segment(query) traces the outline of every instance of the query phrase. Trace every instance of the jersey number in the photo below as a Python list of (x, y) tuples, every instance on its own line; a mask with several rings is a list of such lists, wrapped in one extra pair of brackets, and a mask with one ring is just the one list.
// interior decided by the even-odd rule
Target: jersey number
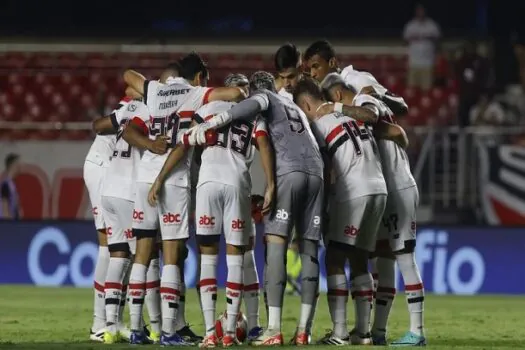
[(251, 144), (252, 135), (254, 127), (253, 124), (241, 121), (237, 121), (228, 125), (217, 130), (218, 138), (216, 145), (225, 148), (229, 148), (245, 157), (246, 157), (250, 148)]
[[(132, 146), (128, 144), (128, 146), (126, 150), (114, 150), (112, 157), (114, 158), (118, 157), (123, 158), (130, 158), (131, 156)], [(122, 138), (124, 130), (129, 123), (129, 119), (124, 119), (122, 120), (121, 120), (119, 129), (117, 132), (116, 136), (116, 140), (117, 142)]]
[(387, 228), (389, 233), (395, 233), (398, 231), (398, 227), (397, 225), (398, 221), (398, 217), (397, 214), (392, 214), (387, 217), (385, 217), (382, 219), (384, 228)]
[(298, 112), (297, 111), (292, 109), (285, 106), (286, 117), (287, 117), (289, 124), (290, 130), (295, 133), (301, 134), (305, 131), (305, 127), (301, 118)]
[(373, 143), (374, 153), (375, 151), (375, 144), (373, 140), (373, 137), (367, 127), (361, 128), (359, 126), (354, 120), (347, 122), (342, 124), (345, 130), (348, 135), (354, 146), (355, 151), (358, 156), (362, 155), (363, 152), (360, 143), (359, 138), (362, 142), (366, 141), (370, 141)]
[(167, 136), (171, 135), (172, 141), (172, 146), (174, 146), (177, 142), (178, 125), (180, 119), (177, 113), (174, 113), (168, 117), (151, 117), (150, 122), (149, 132), (150, 136), (154, 138), (158, 136)]

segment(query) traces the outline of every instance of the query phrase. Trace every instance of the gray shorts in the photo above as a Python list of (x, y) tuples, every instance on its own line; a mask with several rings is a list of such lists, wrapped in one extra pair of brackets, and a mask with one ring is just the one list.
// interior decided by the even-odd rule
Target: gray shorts
[(297, 237), (316, 241), (321, 239), (324, 186), (322, 178), (301, 172), (293, 172), (277, 177), (275, 208), (270, 215), (265, 216), (264, 220), (266, 233), (287, 237), (291, 239), (292, 230), (295, 225)]

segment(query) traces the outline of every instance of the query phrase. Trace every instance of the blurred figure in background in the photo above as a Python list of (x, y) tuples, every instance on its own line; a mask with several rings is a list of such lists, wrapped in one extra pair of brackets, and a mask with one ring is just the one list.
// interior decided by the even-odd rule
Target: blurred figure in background
[(502, 106), (498, 101), (493, 98), (493, 93), (486, 91), (480, 95), (478, 101), (470, 110), (469, 116), (470, 116), (469, 121), (471, 125), (482, 126), (500, 126), (506, 124), (509, 120), (506, 115), (506, 113)]
[(20, 208), (18, 195), (14, 179), (19, 171), (19, 155), (15, 154), (8, 154), (5, 160), (5, 172), (0, 177), (1, 203), (0, 219), (9, 220), (16, 220), (20, 218)]
[(433, 80), (433, 74), (436, 50), (436, 43), (441, 35), (439, 27), (435, 21), (427, 17), (425, 9), (422, 4), (416, 5), (415, 17), (406, 24), (403, 33), (403, 39), (408, 42), (408, 86), (420, 88), (427, 91), (432, 86)]
[(471, 41), (467, 41), (464, 46), (460, 57), (456, 63), (455, 71), (459, 86), (458, 124), (463, 127), (470, 125), (470, 110), (477, 102), (479, 97), (486, 89), (490, 87), (491, 81), (491, 68), (488, 58), (481, 56), (476, 50), (475, 44)]

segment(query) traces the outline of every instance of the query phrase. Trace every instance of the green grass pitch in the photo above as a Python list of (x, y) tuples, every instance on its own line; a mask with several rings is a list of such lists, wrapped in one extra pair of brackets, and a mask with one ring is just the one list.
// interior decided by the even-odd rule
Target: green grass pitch
[[(130, 349), (130, 344), (109, 345), (89, 343), (87, 337), (92, 318), (92, 291), (88, 289), (60, 288), (43, 288), (24, 286), (0, 286), (0, 349)], [(525, 348), (525, 298), (505, 296), (475, 296), (471, 297), (439, 296), (427, 296), (425, 306), (428, 349), (496, 349)], [(389, 338), (393, 339), (406, 331), (408, 320), (404, 295), (400, 293), (395, 301), (389, 326)], [(287, 297), (285, 301), (284, 320), (284, 332), (287, 340), (293, 335), (300, 307), (300, 297)], [(331, 325), (325, 295), (321, 295), (316, 317), (314, 339), (319, 339)], [(191, 290), (187, 296), (187, 319), (199, 333), (203, 331), (202, 318), (195, 291)], [(353, 307), (349, 306), (349, 319), (353, 320)], [(218, 311), (223, 311), (225, 303), (218, 302)], [(262, 318), (267, 317), (261, 304)], [(155, 346), (146, 346), (147, 350), (161, 347)], [(328, 346), (315, 346), (320, 349)]]

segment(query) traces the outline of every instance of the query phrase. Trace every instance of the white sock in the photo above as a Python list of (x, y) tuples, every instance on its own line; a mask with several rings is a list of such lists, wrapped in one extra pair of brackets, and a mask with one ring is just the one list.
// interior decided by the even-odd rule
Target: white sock
[(333, 330), (335, 337), (344, 338), (348, 337), (347, 320), (348, 285), (346, 275), (342, 274), (340, 275), (335, 275), (327, 276), (327, 286), (328, 290), (327, 294), (329, 310), (333, 326)]
[(132, 266), (130, 277), (129, 290), (130, 299), (129, 303), (130, 317), (130, 329), (133, 331), (142, 331), (142, 317), (143, 307), (146, 290), (146, 280), (147, 268), (145, 265), (134, 263)]
[(162, 329), (164, 333), (171, 335), (175, 333), (175, 321), (177, 316), (181, 279), (179, 267), (176, 265), (164, 265), (161, 278), (161, 285), (160, 289), (161, 299)]
[(95, 267), (94, 278), (94, 309), (92, 329), (95, 332), (105, 327), (106, 322), (105, 305), (105, 283), (110, 257), (108, 247), (99, 246), (97, 259)]
[(415, 253), (409, 253), (407, 254), (396, 255), (396, 259), (400, 270), (404, 280), (406, 297), (410, 318), (410, 331), (419, 335), (424, 335), (423, 313), (424, 311), (424, 287), (415, 258)]
[(218, 255), (201, 255), (201, 273), (199, 285), (203, 316), (204, 318), (206, 335), (211, 335), (215, 333), (215, 318), (217, 294), (217, 281), (216, 277), (217, 271)]
[(375, 291), (377, 290), (378, 284), (379, 272), (377, 264), (378, 259), (377, 257), (369, 260), (369, 264), (371, 273), (372, 274), (374, 290)]
[(281, 331), (281, 325), (282, 309), (281, 307), (277, 307), (269, 306), (268, 309), (268, 328), (279, 332)]
[(160, 333), (161, 317), (161, 309), (160, 286), (160, 271), (159, 258), (151, 259), (147, 273), (146, 292), (145, 301), (148, 312), (151, 328), (152, 332)]
[(373, 293), (373, 280), (371, 274), (367, 273), (356, 277), (352, 281), (352, 287), (351, 285), (352, 294), (356, 307), (356, 330), (361, 334), (367, 334), (370, 329), (370, 322), (371, 308)]
[(377, 266), (379, 274), (379, 279), (375, 299), (375, 311), (372, 332), (376, 335), (384, 335), (386, 332), (388, 319), (395, 296), (396, 291), (395, 286), (395, 260), (383, 258), (377, 258)]
[(125, 273), (124, 278), (122, 283), (121, 296), (118, 319), (119, 327), (124, 327), (124, 316), (125, 306), (127, 301), (127, 294), (130, 276), (131, 270), (131, 261), (129, 258), (128, 260), (125, 267)]
[(185, 308), (186, 286), (184, 282), (185, 281), (181, 281), (180, 296), (179, 301), (179, 305), (176, 323), (176, 329), (177, 331), (181, 329), (187, 325), (187, 323), (185, 317)]
[(310, 304), (301, 304), (300, 321), (299, 319), (298, 329), (305, 332), (307, 324), (310, 319), (310, 318), (312, 311), (312, 305)]
[(226, 307), (227, 317), (226, 333), (231, 334), (236, 334), (236, 329), (237, 317), (240, 311), (244, 286), (243, 285), (243, 275), (244, 255), (227, 255), (226, 258), (228, 271), (227, 275), (226, 290), (226, 299), (227, 303)]
[(109, 332), (115, 334), (117, 331), (117, 327), (119, 320), (119, 312), (121, 301), (123, 285), (123, 281), (128, 268), (129, 258), (110, 257), (106, 279), (105, 286), (105, 292), (106, 326)]
[(259, 280), (255, 262), (254, 251), (250, 250), (244, 253), (244, 299), (246, 312), (248, 331), (249, 331), (255, 327), (259, 327)]
[(305, 330), (307, 334), (312, 334), (312, 330), (316, 312), (317, 307), (319, 298), (319, 293), (318, 293), (316, 298), (315, 299), (313, 305), (312, 303), (312, 308), (309, 319), (308, 319)]

